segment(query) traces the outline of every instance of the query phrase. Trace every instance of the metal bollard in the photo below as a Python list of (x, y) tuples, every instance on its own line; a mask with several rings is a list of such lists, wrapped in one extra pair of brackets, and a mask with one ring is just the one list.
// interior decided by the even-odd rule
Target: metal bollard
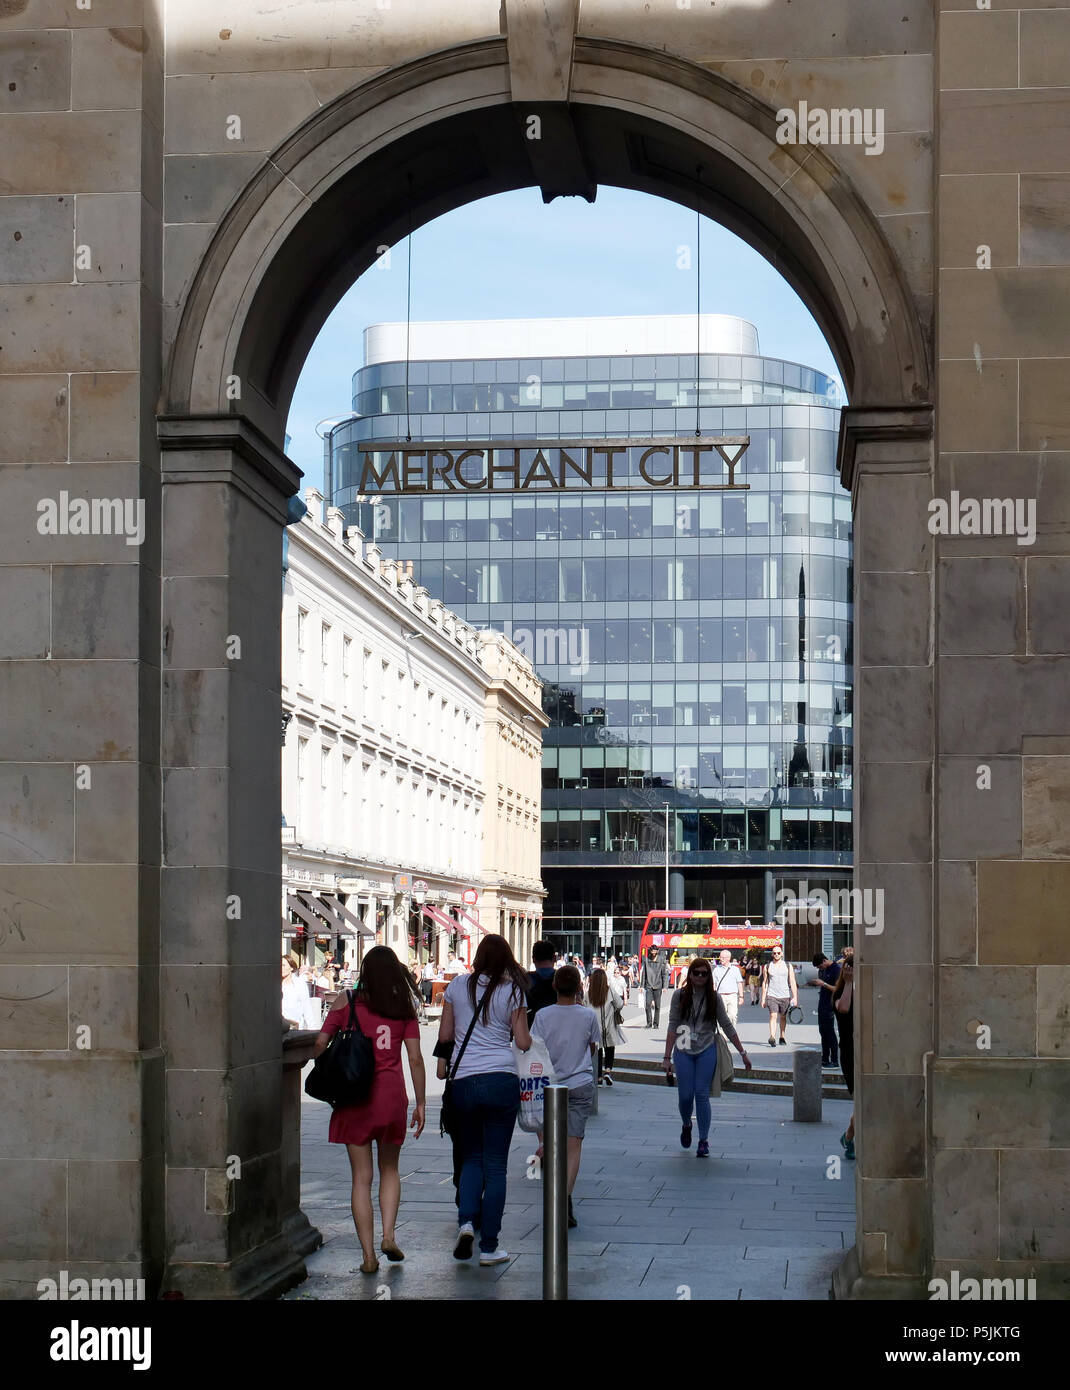
[(822, 1117), (822, 1077), (821, 1056), (819, 1051), (798, 1050), (794, 1053), (793, 1066), (793, 1120), (799, 1122), (820, 1122)]
[(567, 1200), (567, 1132), (568, 1088), (561, 1085), (550, 1085), (544, 1092), (543, 1183), (543, 1301), (568, 1301)]

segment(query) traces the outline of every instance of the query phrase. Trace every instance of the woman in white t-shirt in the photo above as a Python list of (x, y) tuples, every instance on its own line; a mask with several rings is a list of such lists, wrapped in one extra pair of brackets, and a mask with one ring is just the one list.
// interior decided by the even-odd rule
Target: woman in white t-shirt
[(439, 1079), (450, 1076), (455, 1123), (453, 1127), (455, 1175), (458, 1191), (458, 1235), (454, 1250), (455, 1259), (468, 1259), (472, 1254), (477, 1222), (479, 1227), (481, 1266), (507, 1262), (509, 1255), (497, 1247), (506, 1198), (506, 1173), (509, 1148), (519, 1108), (520, 1090), (511, 1045), (513, 1038), (522, 1051), (531, 1048), (525, 1000), (526, 978), (504, 937), (488, 934), (479, 945), (470, 974), (454, 979), (444, 993), (437, 1055)]

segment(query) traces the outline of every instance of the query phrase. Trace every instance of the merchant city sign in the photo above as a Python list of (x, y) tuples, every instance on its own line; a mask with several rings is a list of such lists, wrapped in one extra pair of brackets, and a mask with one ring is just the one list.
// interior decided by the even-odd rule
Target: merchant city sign
[(389, 450), (369, 444), (354, 446), (363, 459), (358, 486), (360, 493), (421, 494), (452, 491), (504, 491), (590, 489), (621, 491), (651, 488), (696, 488), (716, 490), (747, 490), (750, 485), (735, 481), (736, 468), (751, 440), (748, 435), (597, 439), (435, 444), (407, 444)]

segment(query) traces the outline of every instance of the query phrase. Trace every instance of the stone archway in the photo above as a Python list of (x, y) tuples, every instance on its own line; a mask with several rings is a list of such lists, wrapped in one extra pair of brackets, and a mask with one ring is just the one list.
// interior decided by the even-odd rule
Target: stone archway
[[(183, 1042), (167, 1059), (165, 1287), (197, 1294), (268, 1292), (292, 1278), (301, 1261), (282, 1233), (277, 1123), (278, 1033), (262, 984), (274, 955), (278, 887), (278, 548), (286, 501), (299, 479), (281, 449), (286, 412), (304, 357), (332, 307), (383, 246), (453, 207), (505, 189), (540, 183), (547, 197), (616, 183), (699, 206), (762, 251), (796, 288), (829, 338), (853, 400), (841, 427), (840, 472), (857, 499), (857, 620), (880, 616), (860, 645), (858, 715), (872, 760), (863, 764), (856, 853), (859, 887), (867, 887), (879, 834), (895, 867), (881, 870), (920, 903), (932, 896), (931, 843), (890, 829), (866, 795), (874, 770), (893, 781), (903, 824), (927, 823), (932, 791), (931, 655), (917, 651), (909, 612), (929, 585), (933, 554), (922, 536), (931, 480), (931, 354), (913, 298), (874, 217), (840, 169), (822, 151), (777, 145), (773, 109), (703, 68), (623, 43), (576, 40), (566, 87), (521, 85), (505, 40), (486, 40), (426, 57), (359, 86), (320, 111), (277, 148), (236, 200), (214, 235), (189, 287), (164, 386), (158, 426), (162, 455), (162, 605), (166, 666), (162, 740), (164, 932), (180, 899), (189, 918), (220, 920), (233, 896), (262, 931), (227, 928), (214, 966), (191, 964), (161, 997), (163, 1037)], [(874, 940), (860, 1043), (860, 1126), (868, 1159), (860, 1181), (858, 1270), (864, 1278), (918, 1279), (927, 1268), (923, 1054), (930, 1050), (932, 999), (915, 999), (910, 1043), (873, 1022), (882, 957)], [(240, 661), (221, 664), (216, 655), (232, 635), (246, 634)], [(868, 714), (869, 674), (884, 682), (885, 710)], [(225, 1176), (230, 1153), (244, 1156), (240, 1183)], [(540, 119), (540, 142), (526, 139), (531, 115)], [(190, 1019), (190, 986), (204, 1013)]]

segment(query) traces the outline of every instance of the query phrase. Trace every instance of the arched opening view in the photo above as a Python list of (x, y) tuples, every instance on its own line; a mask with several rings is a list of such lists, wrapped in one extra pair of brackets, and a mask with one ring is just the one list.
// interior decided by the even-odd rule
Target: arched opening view
[[(653, 1124), (677, 1141), (678, 1095), (648, 1088), (665, 1050), (656, 990), (641, 989), (640, 968), (651, 944), (663, 948), (667, 984), (683, 984), (686, 961), (731, 957), (715, 974), (742, 1047), (769, 1060), (740, 1067), (712, 1124), (700, 1112), (698, 1141), (787, 1178), (764, 1133), (791, 1104), (795, 1051), (823, 1054), (828, 1149), (851, 1116), (831, 1003), (812, 960), (825, 952), (831, 984), (852, 942), (852, 640), (851, 503), (835, 467), (842, 387), (820, 330), (794, 291), (755, 250), (693, 210), (643, 193), (604, 187), (595, 199), (542, 203), (534, 189), (477, 200), (387, 247), (341, 301), (310, 351), (289, 413), (287, 453), (304, 464), (307, 514), (287, 531), (283, 607), (283, 875), (288, 917), (283, 944), (322, 996), (335, 973), (352, 982), (368, 949), (385, 943), (417, 978), (427, 1009), (427, 1062), (447, 987), (489, 934), (500, 934), (526, 969), (538, 942), (585, 968), (606, 962), (625, 1024), (607, 1081), (623, 1082), (596, 1133), (626, 1151)], [(800, 1201), (786, 1183), (778, 1197), (811, 1212), (812, 1230), (795, 1240), (797, 1296), (818, 1294), (853, 1237), (851, 1203)], [(788, 949), (803, 1020), (784, 1027), (758, 1000), (774, 941)], [(649, 1231), (681, 1277), (702, 1279), (672, 1247), (673, 1222), (658, 1219)], [(751, 1296), (741, 1203), (730, 1295)], [(620, 1169), (607, 1155), (588, 1159), (601, 1189), (616, 1193)], [(436, 1222), (403, 1221), (410, 1244), (441, 1240)], [(591, 1197), (574, 1214), (600, 1224), (620, 1206)], [(646, 1179), (650, 1200), (673, 1191), (672, 1163)], [(740, 1160), (704, 1196), (730, 1201)], [(321, 1117), (305, 1108), (305, 1147), (323, 1141)], [(409, 1169), (430, 1164), (424, 1142), (404, 1150)], [(514, 1249), (518, 1219), (507, 1208), (502, 1237)], [(609, 1261), (623, 1278), (630, 1253), (623, 1243)], [(310, 1257), (314, 1285), (330, 1253)], [(513, 1273), (533, 1264), (525, 1245)], [(649, 1259), (631, 1271), (638, 1289)]]

